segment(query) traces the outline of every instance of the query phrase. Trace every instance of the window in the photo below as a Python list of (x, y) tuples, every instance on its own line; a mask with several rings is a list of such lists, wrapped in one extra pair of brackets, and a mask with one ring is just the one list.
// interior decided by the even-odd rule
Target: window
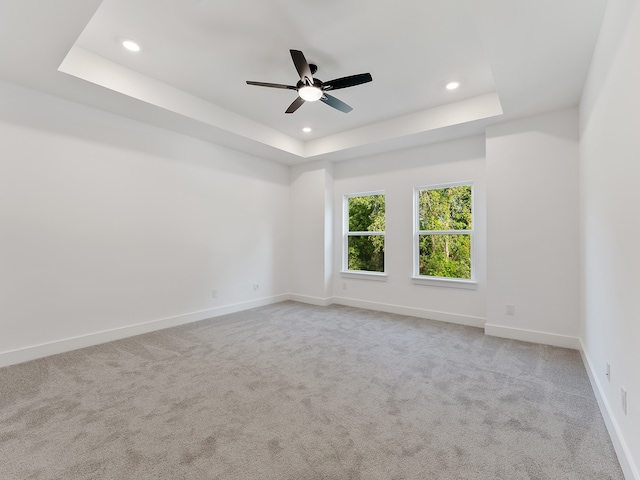
[(347, 195), (344, 198), (344, 221), (343, 270), (359, 272), (384, 272), (385, 236), (385, 196), (383, 192), (372, 192), (368, 193)]
[(473, 202), (472, 185), (467, 183), (452, 184), (415, 188), (414, 278), (454, 279), (471, 281), (473, 277), (472, 254), (473, 228), (473, 215), (472, 208)]

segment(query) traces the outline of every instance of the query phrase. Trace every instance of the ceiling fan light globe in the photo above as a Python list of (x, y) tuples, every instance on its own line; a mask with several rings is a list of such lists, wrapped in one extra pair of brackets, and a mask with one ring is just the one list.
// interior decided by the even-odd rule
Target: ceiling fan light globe
[(319, 100), (322, 97), (323, 93), (321, 89), (317, 87), (313, 86), (305, 86), (298, 89), (298, 94), (303, 100), (311, 102)]

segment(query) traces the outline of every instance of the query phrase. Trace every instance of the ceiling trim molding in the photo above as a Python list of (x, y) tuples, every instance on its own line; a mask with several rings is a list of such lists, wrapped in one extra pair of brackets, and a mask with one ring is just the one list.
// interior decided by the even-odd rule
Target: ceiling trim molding
[(440, 106), (321, 138), (304, 142), (271, 128), (222, 108), (181, 90), (136, 72), (75, 45), (68, 53), (59, 67), (59, 71), (198, 122), (208, 127), (251, 140), (293, 156), (301, 160), (314, 158), (390, 140), (501, 115), (503, 111), (498, 94), (494, 92), (458, 102)]
[(461, 124), (498, 116), (503, 114), (502, 108), (498, 94), (494, 92), (465, 100), (425, 110), (400, 117), (372, 124), (307, 142), (305, 146), (305, 157), (309, 158), (399, 138)]
[(74, 45), (68, 53), (58, 69), (59, 71), (136, 99), (203, 123), (211, 127), (244, 137), (299, 157), (304, 157), (304, 143), (281, 132), (222, 108), (193, 95), (122, 66)]

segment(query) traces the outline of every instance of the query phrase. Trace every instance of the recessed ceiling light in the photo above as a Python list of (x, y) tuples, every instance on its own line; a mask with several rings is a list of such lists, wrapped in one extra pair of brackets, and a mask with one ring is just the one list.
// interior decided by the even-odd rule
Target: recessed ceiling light
[(303, 132), (308, 133), (312, 131), (313, 130), (309, 127), (305, 127), (301, 130), (303, 130)]
[(123, 47), (130, 51), (135, 52), (141, 51), (140, 50), (140, 46), (135, 42), (131, 40), (124, 40), (122, 43)]
[(446, 89), (451, 90), (457, 89), (459, 87), (459, 83), (454, 81), (453, 82), (449, 82), (446, 86)]

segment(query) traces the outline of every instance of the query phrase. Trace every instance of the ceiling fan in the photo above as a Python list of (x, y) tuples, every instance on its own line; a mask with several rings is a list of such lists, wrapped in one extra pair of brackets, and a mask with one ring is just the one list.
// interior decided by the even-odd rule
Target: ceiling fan
[(245, 82), (250, 85), (293, 90), (297, 90), (298, 96), (288, 108), (285, 113), (289, 114), (295, 112), (301, 105), (307, 101), (315, 101), (319, 100), (328, 105), (342, 112), (347, 113), (351, 111), (352, 107), (327, 93), (329, 91), (345, 88), (373, 81), (370, 73), (365, 73), (343, 77), (325, 82), (313, 77), (317, 70), (316, 64), (309, 64), (301, 51), (297, 50), (290, 50), (292, 59), (300, 78), (296, 86), (252, 81)]

